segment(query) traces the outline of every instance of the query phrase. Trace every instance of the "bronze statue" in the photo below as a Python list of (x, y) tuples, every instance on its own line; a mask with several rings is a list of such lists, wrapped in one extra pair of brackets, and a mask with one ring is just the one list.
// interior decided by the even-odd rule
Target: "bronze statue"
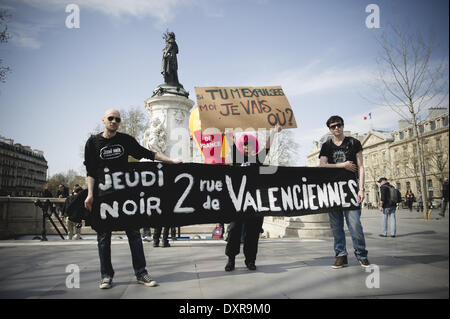
[(177, 73), (178, 67), (177, 57), (178, 51), (178, 46), (175, 40), (175, 34), (172, 32), (166, 31), (163, 36), (166, 42), (165, 48), (163, 50), (163, 56), (162, 60), (161, 73), (164, 78), (164, 84), (160, 84), (153, 92), (152, 97), (157, 96), (162, 96), (167, 94), (174, 95), (178, 95), (188, 97), (190, 92), (184, 90), (183, 85), (179, 82)]
[(178, 50), (178, 46), (175, 40), (175, 34), (172, 32), (167, 32), (163, 35), (166, 42), (165, 48), (163, 50), (162, 68), (161, 72), (164, 78), (165, 83), (171, 85), (180, 86), (177, 73), (178, 67), (177, 58)]

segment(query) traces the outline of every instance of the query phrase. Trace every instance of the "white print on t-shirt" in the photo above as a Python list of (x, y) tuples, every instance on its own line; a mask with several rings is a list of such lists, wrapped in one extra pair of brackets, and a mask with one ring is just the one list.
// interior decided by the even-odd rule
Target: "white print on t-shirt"
[(345, 152), (338, 150), (333, 153), (333, 159), (334, 163), (342, 163), (346, 161), (346, 157)]
[(116, 159), (117, 158), (121, 157), (124, 153), (124, 147), (121, 145), (118, 144), (114, 145), (110, 145), (103, 147), (100, 151), (100, 158), (104, 160)]

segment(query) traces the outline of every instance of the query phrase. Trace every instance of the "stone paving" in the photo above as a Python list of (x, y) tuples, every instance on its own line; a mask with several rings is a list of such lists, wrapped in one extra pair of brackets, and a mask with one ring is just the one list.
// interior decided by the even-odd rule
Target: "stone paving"
[[(430, 220), (424, 220), (422, 213), (403, 210), (397, 213), (397, 238), (380, 238), (381, 216), (377, 210), (364, 210), (362, 218), (371, 268), (365, 269), (360, 266), (353, 254), (353, 248), (347, 231), (347, 247), (349, 254), (349, 266), (341, 269), (331, 269), (334, 258), (332, 238), (318, 239), (303, 239), (293, 238), (260, 240), (256, 271), (247, 271), (242, 253), (236, 258), (236, 271), (225, 273), (224, 268), (227, 259), (224, 254), (225, 244), (224, 240), (184, 240), (172, 241), (170, 248), (153, 248), (152, 243), (144, 242), (148, 270), (160, 286), (149, 288), (137, 283), (134, 276), (127, 239), (112, 239), (112, 258), (115, 274), (113, 289), (99, 290), (99, 265), (97, 245), (94, 235), (78, 241), (51, 240), (47, 242), (32, 240), (0, 240), (0, 298), (80, 298), (85, 299), (108, 298), (185, 299), (277, 299), (368, 298), (449, 298), (449, 228), (448, 215), (444, 218), (438, 218), (437, 212), (433, 212)], [(72, 267), (79, 268), (79, 288), (70, 286), (77, 282)]]

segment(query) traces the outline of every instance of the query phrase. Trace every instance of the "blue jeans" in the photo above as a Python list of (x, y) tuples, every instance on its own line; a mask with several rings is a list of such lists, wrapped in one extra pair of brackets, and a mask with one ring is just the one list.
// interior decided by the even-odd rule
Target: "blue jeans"
[(391, 207), (393, 208), (383, 208), (382, 227), (382, 234), (387, 237), (388, 219), (389, 218), (390, 220), (390, 224), (391, 236), (395, 236), (396, 234), (396, 216), (395, 218), (396, 207)]
[[(143, 276), (141, 275), (147, 274), (145, 257), (140, 232), (139, 230), (127, 230), (126, 233), (128, 240), (132, 257), (132, 263), (135, 273), (136, 277)], [(111, 232), (101, 232), (97, 234), (98, 248), (100, 260), (100, 265), (101, 275), (102, 279), (106, 277), (113, 278), (114, 272), (111, 261)]]
[(330, 224), (334, 238), (334, 245), (335, 257), (344, 256), (348, 255), (346, 248), (346, 239), (344, 229), (344, 218), (345, 218), (353, 244), (355, 255), (357, 259), (367, 259), (368, 252), (365, 248), (365, 239), (362, 226), (360, 219), (361, 214), (361, 210), (346, 210), (342, 211), (338, 211), (330, 212), (329, 215)]

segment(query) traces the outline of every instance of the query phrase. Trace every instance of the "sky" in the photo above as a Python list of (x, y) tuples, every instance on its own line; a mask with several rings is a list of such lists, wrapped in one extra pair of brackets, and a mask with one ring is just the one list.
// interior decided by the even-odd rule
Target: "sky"
[[(449, 43), (449, 0), (393, 0), (389, 1), (369, 0), (290, 0), (90, 0), (0, 0), (0, 8), (8, 10), (11, 15), (7, 24), (11, 39), (0, 45), (2, 65), (11, 67), (5, 83), (0, 83), (0, 135), (43, 152), (48, 163), (50, 176), (73, 169), (81, 173), (83, 169), (82, 149), (90, 132), (99, 124), (104, 113), (109, 108), (126, 109), (137, 107), (145, 111), (144, 100), (150, 98), (154, 89), (164, 82), (160, 72), (165, 30), (174, 31), (179, 48), (178, 61), (179, 81), (190, 94), (189, 98), (196, 102), (194, 87), (227, 86), (270, 86), (281, 85), (294, 112), (298, 127), (292, 131), (300, 148), (297, 165), (306, 166), (306, 155), (311, 152), (313, 142), (328, 132), (325, 123), (329, 116), (339, 113), (345, 120), (345, 129), (362, 135), (371, 129), (388, 130), (397, 129), (398, 115), (370, 98), (377, 67), (376, 60), (382, 50), (376, 39), (393, 23), (410, 30), (417, 30), (425, 35), (433, 30), (436, 44), (432, 60), (448, 59)], [(366, 18), (374, 12), (365, 10), (370, 3), (379, 7), (379, 28), (367, 28)], [(79, 7), (79, 28), (67, 28), (66, 19), (73, 11), (65, 9), (70, 3)], [(371, 112), (372, 120), (363, 120)], [(448, 97), (441, 106), (448, 107)]]

